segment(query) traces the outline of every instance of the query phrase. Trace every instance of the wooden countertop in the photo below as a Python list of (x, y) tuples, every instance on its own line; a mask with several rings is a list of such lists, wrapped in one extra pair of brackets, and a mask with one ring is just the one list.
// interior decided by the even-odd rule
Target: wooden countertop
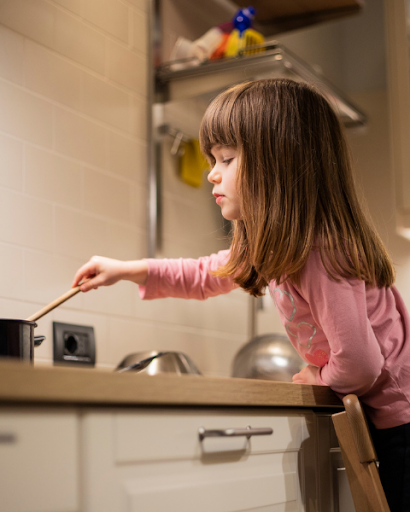
[(96, 369), (86, 369), (55, 367), (35, 367), (25, 363), (15, 362), (0, 362), (0, 403), (4, 404), (21, 403), (87, 405), (103, 406), (136, 405), (224, 406), (316, 407), (325, 408), (340, 408), (343, 404), (329, 387), (315, 386), (269, 381), (229, 378), (212, 378), (188, 375), (180, 376), (169, 374), (153, 376), (131, 373), (119, 373), (103, 371)]

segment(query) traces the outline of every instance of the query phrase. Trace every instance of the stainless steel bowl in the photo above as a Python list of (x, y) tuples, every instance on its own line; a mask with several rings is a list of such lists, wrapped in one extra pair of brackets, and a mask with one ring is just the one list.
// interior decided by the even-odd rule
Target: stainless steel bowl
[(287, 382), (291, 382), (293, 375), (300, 371), (307, 365), (300, 357), (291, 344), (287, 336), (278, 334), (265, 334), (253, 338), (241, 348), (234, 358), (232, 369), (232, 377), (281, 381)]
[(164, 351), (164, 352), (153, 351), (147, 352), (139, 352), (130, 354), (123, 359), (116, 369), (117, 372), (132, 371), (153, 375), (164, 373), (174, 373), (180, 375), (184, 374), (201, 375), (201, 373), (191, 359), (185, 354), (181, 352)]

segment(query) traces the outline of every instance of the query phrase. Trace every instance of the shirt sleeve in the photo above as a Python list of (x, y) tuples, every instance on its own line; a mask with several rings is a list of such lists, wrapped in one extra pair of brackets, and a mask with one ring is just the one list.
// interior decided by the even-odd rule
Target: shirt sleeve
[(147, 281), (145, 286), (139, 286), (139, 293), (141, 298), (146, 300), (170, 297), (178, 298), (204, 300), (210, 297), (228, 293), (232, 290), (238, 287), (231, 278), (221, 278), (213, 276), (209, 271), (216, 270), (226, 263), (229, 256), (229, 250), (224, 250), (210, 256), (194, 259), (146, 259), (148, 266), (148, 272)]
[(370, 389), (381, 373), (384, 363), (384, 358), (377, 340), (367, 315), (366, 296), (366, 284), (363, 280), (341, 278), (337, 282), (329, 276), (324, 267), (318, 251), (313, 252), (301, 276), (300, 294), (308, 301), (314, 321), (323, 331), (328, 341), (330, 350), (329, 361), (317, 372), (317, 382), (321, 385), (327, 385), (335, 391), (343, 394), (354, 393), (360, 396)]

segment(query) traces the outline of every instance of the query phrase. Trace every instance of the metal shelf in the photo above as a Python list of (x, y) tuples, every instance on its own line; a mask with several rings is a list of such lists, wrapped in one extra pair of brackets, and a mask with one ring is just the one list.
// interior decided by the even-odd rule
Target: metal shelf
[[(165, 63), (156, 69), (156, 103), (164, 103), (174, 101), (179, 101), (191, 98), (198, 98), (209, 101), (220, 92), (230, 86), (248, 80), (278, 77), (287, 77), (299, 81), (305, 81), (315, 85), (327, 98), (334, 107), (344, 125), (349, 127), (366, 125), (366, 115), (355, 106), (332, 84), (325, 78), (316, 72), (312, 67), (279, 43), (274, 42), (268, 44), (248, 49), (243, 54), (233, 58), (210, 61), (194, 66), (190, 63), (179, 61)], [(249, 53), (251, 50), (256, 53)]]

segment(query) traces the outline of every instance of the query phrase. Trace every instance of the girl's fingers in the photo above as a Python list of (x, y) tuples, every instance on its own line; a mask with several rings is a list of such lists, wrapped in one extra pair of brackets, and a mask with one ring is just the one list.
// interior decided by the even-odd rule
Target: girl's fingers
[(91, 278), (97, 274), (97, 270), (94, 264), (87, 263), (77, 271), (72, 284), (72, 288), (78, 286), (81, 281), (87, 279)]

